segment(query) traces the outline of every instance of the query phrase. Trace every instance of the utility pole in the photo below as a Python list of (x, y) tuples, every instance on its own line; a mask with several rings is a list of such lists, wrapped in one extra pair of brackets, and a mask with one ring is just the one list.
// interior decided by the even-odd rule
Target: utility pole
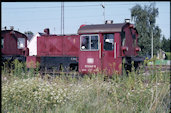
[(62, 24), (63, 26), (62, 21), (62, 1), (61, 4), (61, 35), (62, 33)]
[(153, 26), (152, 28), (151, 37), (152, 35), (151, 42), (151, 58), (153, 58)]
[(103, 7), (103, 12), (104, 22), (105, 24), (105, 8), (104, 1), (102, 5), (101, 3), (102, 9)]

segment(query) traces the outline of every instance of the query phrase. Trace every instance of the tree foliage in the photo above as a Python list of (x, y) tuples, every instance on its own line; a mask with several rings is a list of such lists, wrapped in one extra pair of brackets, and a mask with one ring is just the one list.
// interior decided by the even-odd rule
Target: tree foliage
[(161, 42), (161, 49), (166, 52), (170, 52), (170, 39), (166, 39), (164, 35)]
[(25, 31), (24, 34), (29, 34), (34, 35), (32, 31)]
[(28, 40), (32, 40), (31, 39), (34, 35), (35, 34), (31, 31), (25, 31), (24, 33), (28, 38)]
[(156, 22), (156, 17), (158, 16), (159, 12), (158, 13), (158, 8), (155, 8), (155, 4), (153, 3), (149, 4), (151, 5), (145, 5), (143, 8), (142, 6), (138, 4), (131, 8), (131, 19), (135, 22), (135, 26), (139, 34), (138, 40), (138, 44), (142, 51), (141, 50), (140, 55), (151, 55), (151, 44), (152, 32), (153, 34), (153, 48), (154, 54), (157, 54), (157, 52), (159, 49), (161, 45), (160, 43), (161, 31), (161, 30), (158, 25), (157, 27), (155, 24)]

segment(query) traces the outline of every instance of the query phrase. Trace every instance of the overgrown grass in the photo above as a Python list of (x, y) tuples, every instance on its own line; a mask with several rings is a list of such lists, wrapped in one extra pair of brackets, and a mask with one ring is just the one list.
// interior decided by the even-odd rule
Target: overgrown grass
[(38, 71), (34, 70), (29, 71), (22, 65), (19, 62), (15, 61), (16, 68), (9, 72), (7, 72), (7, 69), (3, 68), (2, 73), (2, 111), (3, 113), (12, 112), (33, 113), (31, 112), (38, 113), (74, 113), (123, 113), (127, 112), (134, 113), (132, 112), (141, 113), (156, 113), (154, 112), (163, 113), (170, 113), (170, 78), (170, 72), (163, 72), (159, 69), (151, 70), (149, 75), (145, 75), (144, 72), (143, 65), (138, 73), (134, 71), (130, 72), (129, 76), (123, 75), (113, 75), (113, 78), (104, 81), (104, 77), (107, 76), (102, 73), (96, 74), (98, 75), (93, 74), (89, 76), (86, 75), (82, 78), (77, 78), (70, 76), (58, 76), (48, 79), (48, 74), (42, 79)]

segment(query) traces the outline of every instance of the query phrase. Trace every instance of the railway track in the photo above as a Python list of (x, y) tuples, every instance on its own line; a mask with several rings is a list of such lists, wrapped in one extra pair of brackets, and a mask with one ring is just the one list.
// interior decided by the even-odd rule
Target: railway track
[(170, 71), (170, 65), (148, 65), (150, 66), (145, 66), (143, 75), (150, 75), (157, 72), (164, 72), (162, 73), (167, 72), (169, 73)]
[(170, 71), (170, 65), (148, 65), (150, 66), (145, 66), (145, 70), (148, 70), (146, 71), (151, 70), (155, 70), (156, 69), (162, 71)]

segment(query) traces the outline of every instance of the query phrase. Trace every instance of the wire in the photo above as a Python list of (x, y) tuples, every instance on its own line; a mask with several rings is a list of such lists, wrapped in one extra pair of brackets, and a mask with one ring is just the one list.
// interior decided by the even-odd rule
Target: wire
[[(7, 9), (12, 9), (10, 10), (17, 9), (32, 9), (45, 8), (59, 8), (62, 6), (55, 6), (45, 7), (41, 7), (37, 6), (39, 7), (26, 7), (14, 8), (16, 7), (12, 8), (4, 8)], [(83, 5), (75, 6), (77, 5), (73, 6), (64, 6), (67, 7), (76, 7), (74, 8), (78, 7), (82, 7), (80, 8), (84, 7), (88, 7), (101, 6), (101, 4), (97, 4), (99, 5)], [(118, 6), (121, 5), (135, 5), (138, 3), (130, 3), (126, 4), (104, 4), (109, 6), (112, 5)], [(162, 5), (167, 5), (165, 4), (159, 4)], [(143, 4), (147, 4), (149, 3), (145, 3)]]
[[(7, 9), (31, 9), (44, 8), (60, 8), (62, 6), (52, 6), (50, 7), (28, 7), (14, 8), (4, 8)], [(67, 7), (88, 7), (97, 6), (101, 6), (99, 5), (82, 5), (80, 6), (64, 6)]]

